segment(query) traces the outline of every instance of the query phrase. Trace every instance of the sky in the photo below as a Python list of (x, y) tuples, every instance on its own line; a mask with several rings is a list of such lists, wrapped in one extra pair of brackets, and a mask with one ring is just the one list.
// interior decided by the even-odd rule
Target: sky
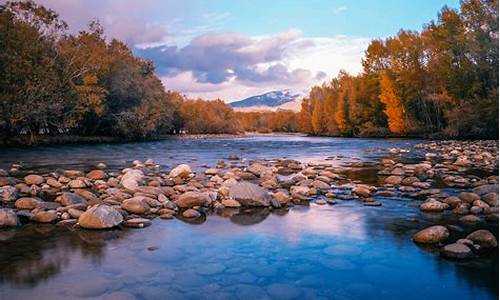
[(126, 41), (136, 54), (154, 61), (157, 73), (166, 89), (176, 90), (192, 98), (214, 99), (219, 98), (229, 102), (274, 90), (285, 89), (306, 93), (312, 86), (330, 80), (342, 69), (354, 74), (361, 72), (361, 59), (367, 46), (372, 39), (383, 38), (394, 35), (401, 29), (420, 30), (424, 24), (436, 18), (438, 11), (445, 5), (455, 8), (459, 6), (458, 0), (427, 0), (413, 1), (391, 0), (377, 1), (359, 0), (355, 1), (337, 0), (252, 0), (38, 0), (37, 2), (57, 11), (73, 33), (84, 29), (90, 20), (99, 19), (103, 25), (107, 38), (116, 38)]

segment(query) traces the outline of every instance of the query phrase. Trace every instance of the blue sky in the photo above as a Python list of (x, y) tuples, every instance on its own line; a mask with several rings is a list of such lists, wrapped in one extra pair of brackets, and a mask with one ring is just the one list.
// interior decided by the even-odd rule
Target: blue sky
[(370, 40), (394, 35), (401, 29), (421, 30), (424, 23), (436, 18), (438, 12), (445, 5), (458, 9), (459, 2), (455, 0), (398, 1), (394, 0), (375, 1), (315, 0), (306, 1), (290, 0), (253, 0), (141, 0), (38, 0), (38, 2), (56, 10), (75, 33), (85, 27), (89, 20), (97, 18), (103, 23), (107, 36), (125, 40), (136, 54), (153, 60), (157, 67), (157, 72), (166, 88), (180, 91), (193, 98), (201, 97), (207, 99), (221, 98), (226, 101), (236, 100), (273, 90), (286, 88), (306, 93), (312, 86), (331, 79), (342, 69), (355, 74), (361, 70), (361, 58)]

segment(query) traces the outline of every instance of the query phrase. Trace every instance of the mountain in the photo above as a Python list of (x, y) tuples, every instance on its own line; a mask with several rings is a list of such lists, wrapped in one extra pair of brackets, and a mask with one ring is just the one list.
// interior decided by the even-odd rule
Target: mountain
[(294, 92), (290, 90), (286, 89), (284, 90), (272, 91), (267, 93), (250, 97), (242, 100), (236, 101), (229, 103), (235, 110), (240, 111), (274, 111), (282, 109), (286, 109), (290, 110), (299, 111), (300, 109), (300, 104), (304, 94)]

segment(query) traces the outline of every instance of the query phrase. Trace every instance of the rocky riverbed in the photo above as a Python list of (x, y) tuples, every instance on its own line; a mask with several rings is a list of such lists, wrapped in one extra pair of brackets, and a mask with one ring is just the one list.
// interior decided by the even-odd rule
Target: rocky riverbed
[[(203, 170), (194, 172), (188, 164), (181, 164), (165, 172), (154, 160), (133, 161), (132, 165), (117, 172), (109, 171), (104, 163), (97, 164), (94, 169), (85, 172), (77, 170), (60, 170), (39, 174), (26, 171), (21, 164), (13, 164), (9, 170), (0, 170), (0, 193), (2, 204), (0, 211), (0, 228), (7, 228), (23, 226), (28, 223), (43, 224), (56, 224), (78, 230), (103, 230), (119, 227), (143, 228), (149, 226), (154, 218), (167, 220), (176, 218), (193, 223), (202, 223), (209, 214), (229, 215), (257, 207), (273, 210), (287, 210), (296, 205), (308, 205), (312, 202), (318, 205), (334, 205), (340, 201), (354, 201), (360, 205), (376, 207), (384, 205), (384, 198), (411, 198), (421, 200), (421, 204), (414, 208), (430, 214), (455, 214), (464, 225), (498, 222), (498, 176), (493, 174), (498, 171), (498, 141), (484, 141), (472, 142), (446, 141), (417, 144), (414, 148), (395, 148), (387, 149), (393, 156), (381, 160), (376, 184), (367, 184), (349, 177), (344, 170), (361, 165), (355, 161), (342, 167), (334, 166), (330, 161), (336, 157), (330, 157), (319, 163), (287, 159), (270, 159), (250, 161), (236, 155), (230, 155), (213, 166), (204, 166)], [(439, 246), (441, 255), (450, 259), (472, 259), (497, 248), (497, 239), (490, 231), (482, 229), (461, 236), (449, 233), (457, 230), (456, 226), (441, 224), (423, 228), (413, 238), (416, 244)], [(425, 151), (424, 159), (410, 164), (398, 162), (398, 157), (413, 151)]]

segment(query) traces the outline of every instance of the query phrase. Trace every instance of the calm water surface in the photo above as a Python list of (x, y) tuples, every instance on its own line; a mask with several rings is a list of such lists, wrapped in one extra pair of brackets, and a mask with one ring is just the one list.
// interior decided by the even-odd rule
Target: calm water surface
[[(270, 212), (266, 210), (226, 211), (221, 215), (209, 215), (203, 224), (191, 224), (178, 220), (154, 220), (152, 226), (144, 229), (128, 229), (109, 231), (75, 231), (55, 226), (28, 225), (19, 230), (0, 230), (0, 299), (286, 299), (498, 299), (498, 255), (467, 262), (455, 262), (442, 259), (435, 249), (418, 248), (410, 239), (417, 230), (431, 224), (459, 224), (454, 216), (425, 214), (413, 207), (419, 201), (380, 198), (383, 207), (363, 207), (356, 201), (342, 201), (334, 206), (312, 205)], [(366, 167), (351, 170), (351, 174), (373, 173), (375, 161), (388, 155), (387, 148), (396, 146), (410, 148), (418, 141), (404, 140), (379, 140), (290, 137), (260, 137), (254, 138), (207, 140), (173, 140), (145, 143), (102, 145), (78, 145), (0, 150), (0, 167), (7, 167), (14, 162), (21, 162), (29, 169), (50, 170), (55, 167), (88, 169), (97, 162), (105, 162), (112, 168), (123, 167), (135, 159), (153, 158), (166, 168), (187, 160), (193, 166), (211, 165), (233, 153), (246, 159), (286, 157), (303, 160), (322, 160), (334, 156), (326, 162), (338, 165), (362, 161)], [(458, 239), (476, 228), (489, 228), (498, 237), (498, 225), (485, 223), (474, 227), (463, 227), (451, 234)], [(409, 160), (415, 157), (396, 158)]]

